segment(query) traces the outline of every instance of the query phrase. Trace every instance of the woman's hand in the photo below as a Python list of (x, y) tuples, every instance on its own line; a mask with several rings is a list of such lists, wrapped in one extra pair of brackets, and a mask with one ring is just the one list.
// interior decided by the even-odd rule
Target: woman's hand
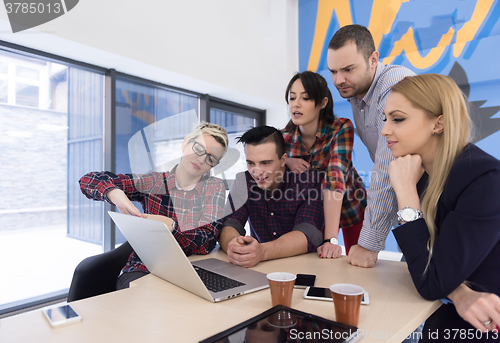
[(399, 209), (406, 207), (410, 207), (416, 209), (420, 209), (420, 200), (418, 195), (416, 186), (424, 172), (422, 161), (420, 155), (405, 155), (407, 156), (397, 158), (390, 163), (389, 168), (389, 175), (391, 184), (396, 194)]
[(141, 214), (142, 217), (147, 219), (154, 220), (162, 222), (167, 225), (167, 226), (172, 233), (174, 225), (174, 221), (172, 218), (160, 215), (145, 214)]
[(106, 197), (117, 207), (120, 213), (136, 216), (141, 216), (141, 212), (135, 207), (122, 190), (118, 189), (113, 189), (106, 193)]
[(317, 248), (317, 251), (320, 258), (337, 258), (341, 257), (342, 252), (342, 248), (338, 245), (329, 243), (330, 242), (327, 242)]
[(290, 170), (296, 173), (301, 173), (306, 171), (310, 168), (310, 164), (302, 159), (300, 158), (287, 158), (286, 163), (286, 164)]
[(389, 171), (390, 181), (395, 192), (398, 194), (398, 192), (402, 192), (410, 188), (414, 188), (424, 173), (424, 169), (422, 164), (422, 160), (420, 155), (405, 155), (404, 157), (400, 157), (392, 161), (389, 166)]
[(448, 296), (453, 302), (458, 313), (464, 320), (483, 332), (487, 330), (491, 331), (496, 329), (500, 324), (500, 298), (496, 294), (480, 292), (476, 292), (463, 284)]

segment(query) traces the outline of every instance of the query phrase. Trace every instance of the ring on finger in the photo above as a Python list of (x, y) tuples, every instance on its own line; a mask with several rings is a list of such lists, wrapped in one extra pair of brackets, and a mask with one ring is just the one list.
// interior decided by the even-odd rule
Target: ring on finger
[(492, 321), (492, 319), (490, 318), (486, 321), (482, 323), (485, 325), (485, 326), (490, 324)]

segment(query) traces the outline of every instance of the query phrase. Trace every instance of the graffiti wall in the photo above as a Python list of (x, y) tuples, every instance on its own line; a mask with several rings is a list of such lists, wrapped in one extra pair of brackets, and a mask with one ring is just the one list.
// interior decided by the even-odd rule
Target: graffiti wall
[[(329, 83), (333, 95), (336, 115), (352, 119), (351, 107), (347, 101), (340, 97), (332, 82), (327, 66), (327, 50), (330, 39), (340, 27), (351, 24), (359, 24), (367, 27), (372, 34), (382, 63), (403, 65), (417, 73), (437, 73), (451, 76), (469, 99), (472, 117), (475, 125), (476, 133), (474, 141), (477, 145), (495, 157), (500, 158), (500, 65), (499, 61), (500, 49), (500, 0), (448, 0), (444, 1), (428, 0), (299, 0), (299, 71), (310, 70), (320, 73)], [(357, 138), (354, 149), (354, 165), (361, 175), (368, 176), (372, 166), (369, 155), (361, 141)]]

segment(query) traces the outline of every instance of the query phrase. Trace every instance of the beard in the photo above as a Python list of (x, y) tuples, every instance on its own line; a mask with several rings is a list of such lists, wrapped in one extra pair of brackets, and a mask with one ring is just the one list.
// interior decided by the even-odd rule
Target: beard
[[(372, 77), (373, 77), (368, 64), (367, 63), (367, 67), (366, 71), (361, 78), (356, 84), (353, 84), (345, 82), (336, 87), (339, 93), (342, 98), (350, 98), (355, 97), (361, 95), (365, 95), (368, 91), (371, 85), (372, 81)], [(347, 88), (343, 91), (342, 88)]]

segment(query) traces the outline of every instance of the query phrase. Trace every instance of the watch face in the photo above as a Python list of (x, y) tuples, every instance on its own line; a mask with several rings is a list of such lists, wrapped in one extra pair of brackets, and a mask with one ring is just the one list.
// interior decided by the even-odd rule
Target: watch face
[(336, 245), (338, 245), (338, 239), (334, 237), (333, 236), (330, 240), (330, 243)]
[(406, 222), (412, 221), (415, 220), (416, 216), (415, 210), (407, 208), (405, 209), (403, 209), (401, 213), (401, 218)]

